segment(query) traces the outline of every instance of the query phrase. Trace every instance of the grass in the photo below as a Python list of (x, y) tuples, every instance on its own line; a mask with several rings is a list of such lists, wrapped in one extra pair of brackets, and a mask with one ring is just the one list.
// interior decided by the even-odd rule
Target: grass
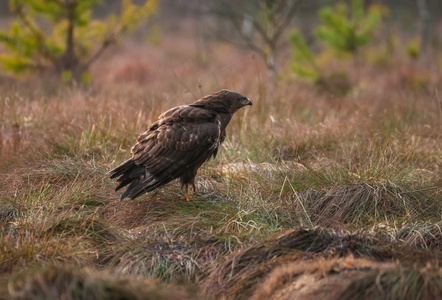
[[(187, 298), (266, 299), (286, 293), (312, 299), (316, 295), (338, 299), (367, 297), (401, 299), (408, 295), (421, 299), (440, 294), (441, 224), (441, 149), (442, 115), (440, 93), (441, 71), (415, 68), (415, 64), (399, 56), (390, 62), (392, 68), (380, 69), (367, 63), (361, 70), (359, 85), (344, 96), (336, 97), (284, 75), (274, 84), (268, 84), (262, 62), (243, 52), (211, 41), (211, 63), (202, 65), (195, 58), (189, 38), (165, 37), (163, 42), (155, 46), (126, 44), (119, 52), (109, 53), (92, 70), (94, 81), (92, 86), (59, 86), (33, 78), (0, 87), (0, 298), (21, 299), (59, 298), (63, 295), (70, 299), (142, 299), (183, 299)], [(137, 137), (167, 108), (187, 103), (222, 88), (238, 91), (253, 99), (253, 106), (239, 111), (228, 126), (228, 136), (215, 160), (208, 163), (198, 172), (196, 200), (182, 202), (179, 184), (174, 182), (133, 201), (120, 201), (113, 182), (107, 178), (106, 172), (130, 156), (130, 149)], [(181, 47), (179, 53), (170, 53), (171, 45)], [(351, 64), (342, 62), (351, 77)], [(419, 77), (417, 90), (415, 79), (420, 71), (427, 75)]]
[(123, 278), (116, 279), (109, 276), (109, 274), (92, 270), (86, 268), (81, 270), (68, 266), (62, 266), (51, 265), (42, 269), (32, 270), (18, 274), (9, 280), (9, 292), (12, 298), (17, 299), (55, 299), (59, 298), (74, 299), (191, 299), (183, 292), (179, 291), (174, 288), (169, 286), (156, 284), (147, 280)]
[(437, 298), (442, 294), (441, 278), (438, 270), (432, 267), (419, 270), (411, 268), (402, 268), (394, 270), (369, 272), (360, 277), (353, 280), (346, 285), (342, 287), (340, 291), (336, 294), (334, 299), (353, 299), (361, 297), (374, 298), (385, 297), (389, 299), (426, 299)]
[[(267, 299), (278, 290), (291, 283), (296, 284), (296, 277), (311, 272), (324, 272), (321, 277), (327, 277), (325, 273), (337, 272), (335, 264), (337, 260), (342, 262), (342, 258), (346, 259), (347, 268), (352, 269), (356, 267), (354, 262), (347, 262), (354, 260), (365, 260), (371, 267), (375, 266), (381, 270), (388, 270), (393, 260), (400, 266), (410, 272), (410, 265), (422, 267), (426, 276), (431, 277), (433, 272), (439, 267), (440, 252), (425, 252), (417, 247), (409, 247), (409, 241), (381, 239), (362, 231), (356, 234), (344, 231), (337, 232), (319, 227), (312, 229), (299, 229), (291, 231), (279, 237), (266, 240), (248, 247), (231, 255), (217, 267), (203, 283), (205, 296), (219, 298), (225, 297), (236, 299), (244, 298), (261, 299)], [(354, 279), (335, 298), (340, 299), (347, 293), (351, 294), (347, 300), (364, 296), (356, 293), (364, 293), (369, 287), (349, 287), (353, 284), (357, 285), (365, 279)], [(388, 286), (384, 293), (380, 292), (376, 297), (390, 298)], [(420, 293), (419, 289), (427, 287), (417, 284), (411, 290)], [(365, 274), (374, 286), (376, 278), (369, 277), (374, 273)], [(345, 281), (352, 277), (342, 273), (340, 280)], [(423, 267), (429, 266), (430, 262), (435, 269), (427, 270)], [(440, 284), (440, 278), (434, 278), (435, 285)], [(392, 276), (397, 276), (396, 281), (401, 276), (393, 271)], [(436, 288), (436, 293), (440, 293), (440, 285)], [(375, 273), (379, 275), (379, 270)]]

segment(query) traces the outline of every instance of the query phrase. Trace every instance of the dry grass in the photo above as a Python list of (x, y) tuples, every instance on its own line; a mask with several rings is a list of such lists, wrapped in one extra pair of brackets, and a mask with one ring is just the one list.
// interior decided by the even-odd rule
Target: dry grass
[[(270, 299), (272, 294), (292, 283), (299, 287), (287, 295), (287, 299), (295, 296), (308, 298), (319, 292), (325, 296), (342, 284), (347, 281), (350, 286), (350, 278), (362, 276), (371, 276), (372, 272), (364, 273), (373, 268), (384, 271), (391, 269), (392, 261), (396, 261), (396, 269), (405, 266), (423, 267), (427, 265), (439, 266), (439, 261), (442, 257), (440, 249), (436, 251), (426, 251), (410, 246), (410, 242), (399, 239), (378, 239), (372, 234), (364, 232), (352, 233), (342, 231), (336, 232), (321, 228), (309, 229), (299, 228), (277, 238), (262, 241), (235, 253), (231, 255), (215, 269), (203, 283), (204, 292), (207, 297), (234, 299)], [(326, 284), (321, 280), (327, 274), (331, 274), (345, 272), (332, 280), (334, 287), (322, 288)], [(380, 293), (378, 297), (389, 298), (388, 290)], [(345, 287), (342, 293), (350, 293), (352, 288)], [(305, 291), (300, 289), (299, 285), (304, 288), (306, 280), (309, 284)], [(359, 270), (354, 274), (350, 275), (346, 270)], [(364, 295), (352, 296), (347, 299), (355, 299)], [(428, 238), (427, 242), (433, 241), (437, 242), (437, 237), (432, 239)], [(422, 285), (416, 284), (415, 288), (419, 291)], [(364, 292), (361, 287), (359, 292)], [(309, 277), (303, 279), (297, 277)]]
[(108, 273), (95, 271), (85, 268), (81, 270), (72, 267), (51, 265), (40, 269), (35, 269), (20, 273), (9, 279), (7, 287), (1, 285), (0, 289), (7, 289), (10, 299), (119, 299), (196, 299), (185, 291), (180, 291), (173, 287), (146, 280), (131, 278), (118, 278), (111, 277)]
[(430, 266), (420, 269), (410, 268), (398, 268), (390, 270), (378, 269), (359, 276), (344, 285), (331, 299), (345, 299), (366, 298), (377, 299), (381, 298), (386, 299), (436, 299), (442, 297), (442, 281), (440, 268)]
[[(170, 34), (159, 45), (141, 45), (128, 40), (118, 51), (107, 54), (92, 70), (94, 84), (90, 86), (60, 86), (50, 79), (43, 82), (38, 78), (0, 84), (0, 298), (28, 299), (41, 292), (43, 296), (57, 298), (67, 290), (66, 299), (80, 299), (95, 285), (94, 298), (117, 297), (128, 299), (177, 299), (196, 296), (177, 287), (162, 293), (163, 283), (190, 287), (200, 295), (231, 299), (248, 297), (286, 299), (295, 294), (302, 299), (311, 299), (319, 295), (353, 298), (370, 297), (401, 299), (403, 290), (422, 298), (440, 293), (439, 265), (425, 270), (425, 264), (442, 258), (441, 225), (442, 99), (440, 65), (432, 70), (399, 56), (390, 61), (388, 70), (368, 63), (359, 69), (359, 84), (343, 97), (327, 93), (283, 73), (276, 83), (269, 83), (262, 62), (256, 57), (216, 41), (209, 42), (197, 52), (205, 58), (197, 58), (192, 36)], [(253, 100), (253, 106), (238, 113), (229, 125), (228, 136), (216, 160), (209, 163), (199, 172), (197, 200), (181, 202), (179, 185), (174, 183), (133, 201), (120, 201), (113, 182), (106, 178), (106, 171), (126, 159), (135, 140), (161, 112), (173, 106), (183, 104), (222, 88), (241, 92)], [(345, 61), (340, 64), (352, 77), (353, 67)], [(383, 293), (375, 290), (380, 281)], [(145, 284), (146, 279), (158, 281)]]
[(327, 299), (339, 288), (347, 283), (353, 278), (377, 271), (393, 269), (398, 266), (392, 263), (376, 262), (365, 259), (355, 259), (350, 257), (342, 258), (321, 259), (316, 261), (307, 260), (294, 262), (274, 268), (266, 277), (250, 298), (254, 300), (275, 299), (289, 299), (294, 296), (298, 299), (312, 299), (316, 298)]
[(275, 299), (281, 300), (286, 299), (325, 299), (438, 299), (442, 294), (440, 271), (437, 267), (425, 267), (421, 268), (403, 267), (397, 263), (375, 262), (365, 259), (348, 258), (330, 259), (311, 261), (300, 261), (276, 267), (258, 287), (250, 298), (254, 300)]

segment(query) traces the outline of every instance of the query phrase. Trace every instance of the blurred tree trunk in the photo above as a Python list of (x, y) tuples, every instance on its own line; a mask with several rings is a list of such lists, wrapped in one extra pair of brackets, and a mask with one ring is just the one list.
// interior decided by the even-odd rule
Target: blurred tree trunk
[(66, 35), (65, 50), (64, 54), (60, 58), (58, 62), (58, 68), (60, 73), (67, 71), (71, 72), (74, 79), (78, 79), (79, 75), (79, 69), (78, 71), (79, 62), (74, 50), (74, 16), (75, 18), (74, 12), (78, 3), (75, 1), (69, 1), (65, 1), (65, 3), (68, 26)]
[(420, 27), (421, 45), (421, 49), (423, 56), (424, 57), (428, 57), (429, 47), (431, 32), (432, 23), (430, 11), (429, 12), (427, 0), (417, 0), (417, 5), (420, 18)]
[[(249, 49), (257, 53), (264, 61), (270, 78), (276, 79), (278, 71), (277, 63), (278, 51), (278, 43), (286, 29), (294, 17), (299, 7), (303, 0), (244, 0), (240, 1), (224, 0), (217, 0), (212, 11), (213, 14), (226, 21), (229, 28), (223, 32), (218, 28), (217, 35), (226, 41)], [(232, 29), (237, 35), (232, 34)]]

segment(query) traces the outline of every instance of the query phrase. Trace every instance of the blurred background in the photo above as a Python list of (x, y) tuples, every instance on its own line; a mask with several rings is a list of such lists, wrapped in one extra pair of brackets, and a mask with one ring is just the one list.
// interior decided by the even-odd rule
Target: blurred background
[[(0, 29), (4, 30), (0, 37), (1, 78), (24, 78), (36, 73), (56, 73), (66, 81), (73, 79), (87, 83), (91, 82), (118, 81), (133, 81), (141, 82), (152, 79), (161, 73), (157, 68), (164, 69), (170, 59), (174, 64), (174, 69), (180, 69), (173, 57), (187, 55), (186, 62), (206, 67), (215, 61), (219, 62), (236, 51), (236, 59), (254, 58), (255, 72), (266, 73), (271, 80), (295, 78), (312, 82), (324, 89), (336, 85), (344, 93), (359, 82), (353, 72), (362, 72), (363, 65), (385, 66), (397, 59), (414, 64), (419, 63), (429, 69), (440, 68), (441, 61), (442, 17), (442, 2), (437, 0), (344, 1), (322, 0), (311, 1), (295, 0), (278, 1), (260, 0), (234, 1), (230, 0), (194, 1), (168, 0), (150, 1), (150, 8), (136, 16), (133, 8), (146, 6), (146, 0), (129, 1), (110, 0), (102, 1), (65, 1), (78, 4), (73, 9), (73, 42), (68, 46), (67, 32), (68, 8), (51, 8), (44, 0), (30, 1), (0, 1)], [(114, 61), (112, 69), (117, 74), (110, 74), (104, 62), (100, 62), (102, 56), (124, 50), (136, 51), (136, 47), (141, 52), (131, 53), (140, 61), (133, 64)], [(351, 70), (345, 70), (341, 65), (349, 60), (355, 67)], [(161, 62), (157, 54), (166, 58), (166, 62)], [(232, 57), (226, 61), (236, 64)], [(219, 53), (219, 48), (229, 48)], [(341, 67), (336, 66), (338, 60)], [(129, 9), (127, 3), (133, 6)]]

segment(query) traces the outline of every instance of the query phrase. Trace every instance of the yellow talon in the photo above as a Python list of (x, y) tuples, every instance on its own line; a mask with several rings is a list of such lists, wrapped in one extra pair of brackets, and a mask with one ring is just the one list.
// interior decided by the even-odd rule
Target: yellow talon
[[(187, 184), (185, 184), (185, 195), (179, 199), (182, 200), (186, 200), (187, 202), (191, 200), (198, 199), (195, 197), (193, 197), (189, 195), (189, 185)], [(192, 183), (194, 194), (196, 191), (196, 187), (194, 183)]]

